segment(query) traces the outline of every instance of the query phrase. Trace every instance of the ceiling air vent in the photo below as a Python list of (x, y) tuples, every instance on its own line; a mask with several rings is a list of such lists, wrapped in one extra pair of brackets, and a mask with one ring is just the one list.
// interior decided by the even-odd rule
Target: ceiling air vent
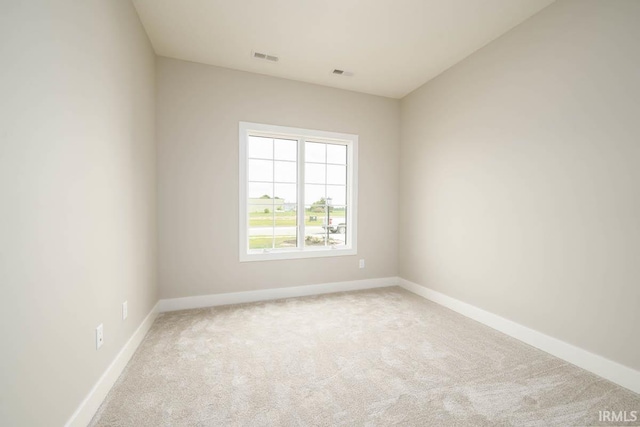
[(253, 51), (251, 56), (255, 59), (265, 60), (271, 62), (278, 62), (279, 58), (275, 55), (269, 54)]
[(351, 72), (339, 69), (334, 69), (332, 72), (332, 74), (337, 75), (351, 77), (349, 76), (353, 76), (353, 73)]

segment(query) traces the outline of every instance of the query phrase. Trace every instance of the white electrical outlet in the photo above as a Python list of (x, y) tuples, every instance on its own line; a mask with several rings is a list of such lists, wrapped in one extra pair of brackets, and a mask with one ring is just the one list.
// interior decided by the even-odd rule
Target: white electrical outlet
[(125, 320), (128, 316), (128, 301), (124, 301), (122, 305), (122, 319)]
[(360, 259), (359, 262), (359, 268), (361, 269), (365, 268), (365, 261), (364, 259)]
[(96, 349), (98, 349), (102, 346), (104, 341), (103, 330), (103, 324), (100, 324), (96, 329)]

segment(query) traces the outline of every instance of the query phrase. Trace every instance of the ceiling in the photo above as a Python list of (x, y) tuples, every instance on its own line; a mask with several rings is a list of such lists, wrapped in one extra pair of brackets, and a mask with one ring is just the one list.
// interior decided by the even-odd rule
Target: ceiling
[[(555, 0), (132, 0), (158, 55), (389, 97), (400, 98), (418, 87), (550, 4)], [(253, 59), (252, 50), (278, 56), (278, 62)], [(350, 76), (332, 74), (334, 68), (354, 73)]]

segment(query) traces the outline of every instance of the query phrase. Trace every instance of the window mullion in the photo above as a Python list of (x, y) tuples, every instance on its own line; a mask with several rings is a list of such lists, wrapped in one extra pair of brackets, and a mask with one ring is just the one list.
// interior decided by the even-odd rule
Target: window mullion
[(325, 239), (325, 247), (329, 247), (330, 235), (330, 225), (329, 221), (330, 217), (330, 208), (328, 200), (328, 186), (327, 188), (328, 176), (327, 156), (328, 152), (327, 145), (325, 142), (324, 146), (325, 158), (324, 168), (325, 172), (324, 183), (324, 197), (326, 210), (325, 217), (326, 227), (325, 232), (326, 230)]
[(298, 233), (297, 240), (299, 249), (304, 251), (305, 223), (305, 214), (304, 201), (305, 193), (304, 189), (305, 185), (305, 170), (304, 166), (305, 152), (305, 138), (298, 138), (298, 182), (297, 201), (298, 223)]
[(276, 198), (275, 189), (275, 170), (276, 166), (275, 159), (275, 142), (272, 138), (272, 195), (271, 202), (272, 224), (272, 251), (276, 247), (275, 243), (276, 239), (276, 222), (275, 201), (275, 196)]

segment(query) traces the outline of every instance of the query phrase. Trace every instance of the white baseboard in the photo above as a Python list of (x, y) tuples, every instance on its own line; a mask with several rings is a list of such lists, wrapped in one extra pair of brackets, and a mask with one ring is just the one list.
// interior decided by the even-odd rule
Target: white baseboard
[(398, 277), (398, 282), (401, 287), (416, 294), (450, 309), (499, 331), (557, 357), (637, 393), (640, 393), (640, 372), (560, 340), (534, 330), (469, 304), (404, 279)]
[(163, 312), (197, 308), (253, 302), (330, 293), (348, 291), (394, 286), (398, 285), (398, 277), (388, 277), (386, 278), (380, 278), (310, 285), (231, 293), (204, 295), (200, 296), (165, 299), (159, 300), (159, 311)]
[(64, 427), (86, 427), (89, 423), (116, 381), (122, 372), (154, 322), (158, 314), (158, 304), (156, 304), (149, 314), (145, 318), (131, 337), (122, 348), (115, 358), (67, 422)]

